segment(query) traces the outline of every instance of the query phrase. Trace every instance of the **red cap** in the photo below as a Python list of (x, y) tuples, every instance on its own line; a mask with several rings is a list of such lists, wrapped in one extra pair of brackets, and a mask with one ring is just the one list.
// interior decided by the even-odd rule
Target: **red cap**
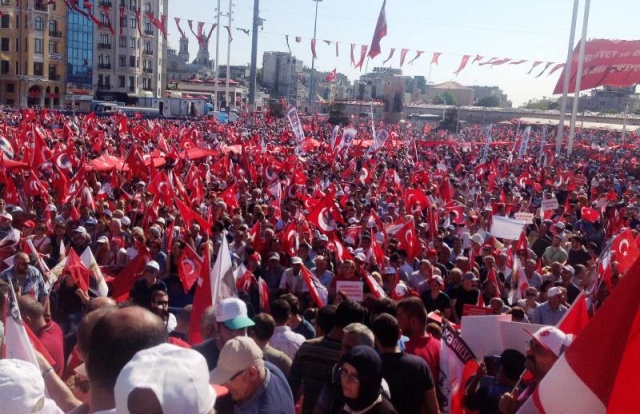
[(23, 223), (23, 227), (31, 228), (35, 228), (35, 222), (31, 220), (28, 220)]

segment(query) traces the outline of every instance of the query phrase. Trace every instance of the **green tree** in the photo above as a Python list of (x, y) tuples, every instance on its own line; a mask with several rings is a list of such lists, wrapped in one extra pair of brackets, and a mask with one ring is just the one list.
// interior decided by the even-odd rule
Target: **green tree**
[(486, 97), (479, 99), (476, 103), (477, 106), (484, 107), (499, 107), (500, 105), (500, 99), (496, 96), (486, 96)]
[(445, 92), (439, 95), (438, 103), (442, 103), (443, 98), (446, 102), (446, 105), (456, 105), (457, 101), (455, 97), (450, 92), (446, 91)]
[(559, 104), (559, 100), (545, 97), (541, 99), (532, 99), (525, 103), (525, 104), (520, 107), (526, 109), (543, 110), (548, 110), (559, 109), (560, 105)]
[(348, 116), (344, 114), (345, 106), (343, 103), (333, 102), (329, 107), (329, 115), (328, 122), (334, 125), (342, 124), (343, 125), (349, 125), (349, 120)]

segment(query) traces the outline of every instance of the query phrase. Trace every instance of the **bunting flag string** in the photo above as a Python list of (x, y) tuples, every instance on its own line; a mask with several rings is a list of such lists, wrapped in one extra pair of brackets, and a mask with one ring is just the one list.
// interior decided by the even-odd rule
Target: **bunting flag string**
[(545, 65), (545, 67), (543, 69), (536, 78), (537, 78), (541, 77), (544, 73), (553, 63), (554, 62), (547, 62)]
[(406, 56), (409, 51), (409, 49), (404, 48), (401, 50), (400, 61), (400, 67), (402, 67), (404, 63)]
[[(236, 30), (242, 31), (244, 34), (248, 36), (250, 33), (250, 29), (236, 28)], [(209, 37), (210, 36), (206, 37), (209, 38)], [(215, 28), (215, 25), (214, 26)]]
[(454, 73), (457, 76), (467, 65), (470, 58), (470, 55), (463, 55), (460, 64), (458, 68)]
[(360, 60), (356, 66), (355, 65), (356, 70), (358, 68), (362, 69), (363, 64), (365, 59), (367, 55), (367, 51), (368, 47), (367, 45), (362, 45), (361, 48), (361, 53)]
[(166, 15), (160, 15), (160, 19), (156, 18), (152, 12), (147, 12), (145, 13), (151, 23), (152, 24), (163, 34), (163, 38), (166, 40), (167, 39), (166, 22)]
[(528, 73), (526, 74), (531, 74), (534, 68), (544, 62), (540, 61), (535, 61), (532, 66)]
[(356, 65), (355, 60), (354, 54), (355, 50), (355, 44), (352, 43), (351, 46), (351, 52), (350, 56), (351, 60), (351, 66), (355, 66)]
[(289, 41), (289, 35), (285, 35), (285, 38), (288, 50), (291, 55), (291, 49)]
[(417, 51), (416, 55), (412, 60), (407, 63), (410, 65), (412, 65), (414, 61), (418, 59), (424, 52), (422, 51)]
[(439, 58), (441, 55), (441, 53), (439, 52), (434, 52), (430, 64), (434, 64), (437, 65), (439, 64)]
[(393, 56), (395, 52), (396, 49), (395, 48), (391, 48), (390, 52), (387, 58), (383, 61), (383, 65), (387, 63)]
[(110, 7), (109, 3), (105, 3), (101, 6), (103, 10), (105, 15), (106, 23), (104, 23), (104, 26), (107, 27), (112, 35), (115, 35), (115, 30), (112, 24), (110, 17)]
[[(226, 25), (224, 26), (227, 31), (229, 39), (229, 43), (233, 41), (232, 33), (231, 32), (231, 28), (228, 26)], [(208, 38), (207, 39), (208, 41)]]
[(207, 34), (206, 39), (207, 43), (209, 41), (213, 32), (217, 26), (218, 25), (214, 23), (211, 27), (208, 34)]
[[(181, 19), (177, 17), (174, 17), (174, 19), (176, 23), (176, 25), (181, 36), (181, 38), (186, 38), (186, 35), (184, 31), (180, 26), (180, 23)], [(122, 11), (125, 8), (121, 8)]]

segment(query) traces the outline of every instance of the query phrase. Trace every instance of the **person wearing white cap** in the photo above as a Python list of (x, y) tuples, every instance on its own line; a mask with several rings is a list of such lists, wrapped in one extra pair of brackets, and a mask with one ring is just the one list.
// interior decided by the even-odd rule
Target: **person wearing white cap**
[(1, 359), (0, 364), (0, 411), (7, 413), (14, 413), (18, 414), (23, 413), (62, 414), (63, 412), (54, 402), (45, 397), (45, 382), (39, 368), (32, 363), (17, 359)]
[(532, 323), (556, 326), (557, 324), (568, 310), (568, 308), (562, 304), (564, 301), (564, 289), (560, 287), (552, 287), (547, 290), (546, 296), (548, 300), (535, 308), (532, 315)]
[(136, 281), (133, 288), (130, 293), (130, 296), (133, 302), (143, 307), (149, 308), (151, 304), (151, 297), (154, 292), (159, 290), (167, 292), (167, 287), (165, 283), (158, 278), (160, 268), (158, 263), (152, 259), (146, 264), (142, 278)]
[(287, 290), (289, 292), (299, 296), (303, 293), (308, 291), (308, 289), (302, 278), (301, 273), (303, 262), (302, 258), (295, 256), (291, 260), (292, 266), (284, 271), (280, 281), (279, 288)]
[(184, 413), (203, 414), (212, 414), (217, 393), (227, 391), (218, 386), (215, 391), (213, 386), (209, 384), (209, 375), (204, 358), (196, 351), (165, 343), (138, 352), (123, 368), (117, 378), (114, 390), (116, 409), (116, 414), (180, 414)]
[(285, 376), (276, 366), (263, 360), (263, 353), (253, 339), (246, 337), (238, 337), (228, 341), (222, 348), (218, 365), (210, 374), (210, 383), (224, 386), (228, 389), (231, 397), (235, 402), (234, 413), (266, 413), (291, 414), (295, 412), (292, 392)]
[(9, 213), (5, 211), (1, 212), (0, 213), (0, 240), (3, 239), (12, 232), (13, 228), (12, 226), (13, 216)]
[(225, 343), (234, 338), (247, 336), (247, 328), (255, 325), (252, 319), (248, 317), (248, 310), (245, 302), (237, 298), (227, 298), (220, 302), (215, 309), (215, 328), (217, 336), (205, 341), (200, 344), (194, 346), (193, 349), (199, 352), (205, 357), (209, 370), (215, 369), (219, 361), (220, 353)]
[(519, 407), (535, 390), (537, 386), (551, 369), (558, 359), (571, 344), (573, 339), (573, 335), (567, 335), (559, 329), (554, 327), (544, 327), (539, 329), (533, 334), (527, 331), (532, 337), (526, 354), (525, 369), (533, 375), (533, 379), (522, 393), (504, 393), (499, 401), (499, 408), (501, 413), (511, 414), (517, 412)]

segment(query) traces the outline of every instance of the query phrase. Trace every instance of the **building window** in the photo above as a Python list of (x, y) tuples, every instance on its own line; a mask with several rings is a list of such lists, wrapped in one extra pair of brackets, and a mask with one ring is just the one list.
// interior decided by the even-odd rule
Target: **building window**
[(125, 76), (119, 76), (118, 79), (118, 86), (121, 88), (125, 88), (126, 84), (126, 80)]
[(6, 29), (10, 28), (10, 16), (6, 14), (5, 14), (1, 16), (0, 21), (0, 28)]
[(34, 53), (37, 53), (42, 54), (43, 52), (43, 39), (37, 38), (35, 38), (34, 41)]
[(99, 39), (99, 43), (102, 44), (106, 45), (110, 44), (109, 37), (107, 34), (100, 34)]
[(105, 85), (105, 87), (109, 88), (111, 87), (110, 76), (111, 75), (105, 75), (104, 79)]
[(0, 73), (3, 74), (8, 74), (10, 69), (9, 68), (9, 61), (5, 60), (1, 60), (3, 61), (0, 61)]
[(41, 62), (34, 62), (33, 67), (34, 75), (39, 76), (43, 76), (44, 72), (44, 64)]
[(129, 47), (133, 49), (137, 48), (136, 47), (136, 41), (135, 37), (130, 37), (129, 40)]
[(126, 47), (127, 45), (127, 38), (126, 36), (123, 36), (119, 37), (119, 46), (122, 47)]
[(137, 10), (137, 0), (130, 0), (130, 10)]
[(151, 41), (145, 40), (144, 42), (144, 46), (143, 50), (146, 52), (152, 51), (151, 50)]
[(150, 12), (152, 11), (151, 7), (151, 3), (148, 1), (146, 2), (145, 3), (145, 12)]
[(129, 90), (131, 91), (135, 91), (135, 77), (133, 76), (129, 76)]
[(106, 24), (107, 23), (107, 19), (106, 18), (105, 13), (101, 12), (100, 15), (100, 21), (102, 24)]
[(15, 84), (11, 83), (7, 83), (6, 86), (5, 91), (9, 93), (14, 93), (15, 91)]
[(49, 32), (51, 33), (55, 33), (58, 31), (57, 22), (56, 20), (50, 20), (49, 23)]
[(135, 29), (137, 27), (136, 23), (136, 19), (135, 17), (131, 17), (130, 20), (130, 27)]
[(43, 31), (43, 19), (40, 17), (36, 17), (34, 20), (34, 30), (39, 31)]
[(1, 5), (5, 6), (10, 5), (10, 0), (2, 0), (0, 1), (0, 5)]
[(126, 67), (126, 56), (124, 55), (119, 55), (119, 67)]
[(127, 17), (125, 16), (123, 16), (120, 23), (121, 23), (121, 27), (126, 28), (127, 26)]
[(57, 80), (57, 70), (56, 65), (50, 64), (48, 68), (49, 78), (51, 80)]
[(135, 58), (136, 60), (135, 56), (129, 56), (129, 67), (135, 67)]
[(55, 41), (50, 40), (48, 49), (50, 54), (58, 53), (57, 42)]
[(8, 38), (1, 38), (0, 41), (0, 51), (7, 52), (9, 52), (9, 45), (10, 39)]

